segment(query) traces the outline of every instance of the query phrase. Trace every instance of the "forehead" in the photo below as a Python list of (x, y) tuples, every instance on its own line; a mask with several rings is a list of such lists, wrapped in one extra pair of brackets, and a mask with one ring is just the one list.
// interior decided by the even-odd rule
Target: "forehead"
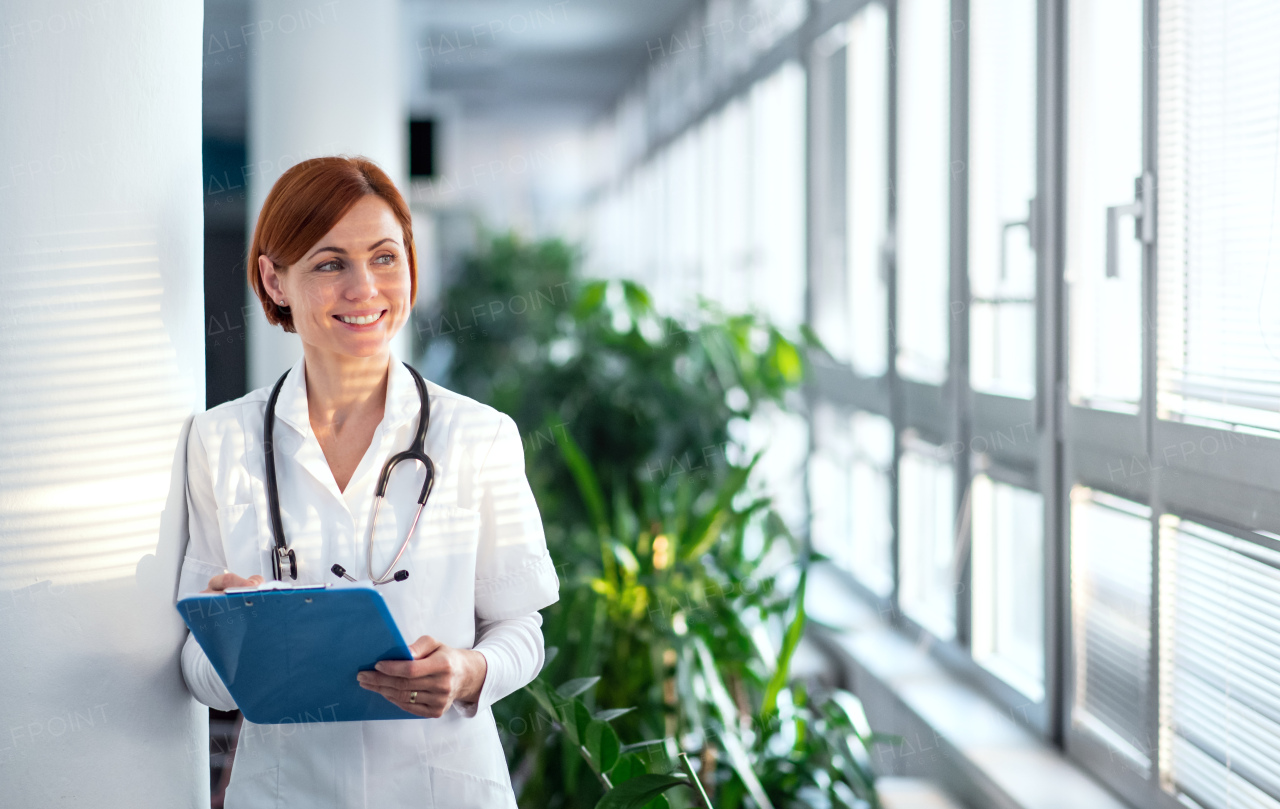
[(366, 242), (365, 247), (384, 238), (393, 238), (399, 243), (402, 239), (402, 229), (389, 204), (377, 195), (368, 195), (359, 200), (314, 247), (318, 247), (340, 241)]

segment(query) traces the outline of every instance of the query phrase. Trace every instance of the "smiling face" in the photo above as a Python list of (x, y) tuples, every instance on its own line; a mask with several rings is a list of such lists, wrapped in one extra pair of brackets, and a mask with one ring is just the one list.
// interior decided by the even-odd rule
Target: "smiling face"
[(282, 299), (291, 312), (293, 324), (303, 343), (319, 350), (352, 357), (371, 357), (383, 352), (409, 316), (411, 289), (410, 269), (402, 229), (388, 204), (376, 195), (362, 197), (301, 259), (285, 268), (278, 268), (265, 256), (259, 256), (259, 269), (264, 287), (278, 304)]

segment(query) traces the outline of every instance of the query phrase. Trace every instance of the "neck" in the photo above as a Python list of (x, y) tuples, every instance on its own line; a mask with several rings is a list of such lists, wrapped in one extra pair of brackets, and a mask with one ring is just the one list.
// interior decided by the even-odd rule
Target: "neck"
[(354, 357), (326, 352), (304, 344), (304, 370), (309, 416), (315, 431), (338, 432), (351, 417), (384, 413), (389, 376), (390, 352), (386, 350), (369, 357)]

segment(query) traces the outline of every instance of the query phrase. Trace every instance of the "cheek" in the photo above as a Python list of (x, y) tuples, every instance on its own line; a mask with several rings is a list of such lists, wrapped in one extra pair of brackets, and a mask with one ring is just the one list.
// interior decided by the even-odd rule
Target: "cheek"
[(326, 309), (330, 309), (336, 297), (336, 292), (334, 284), (324, 279), (315, 279), (302, 290), (302, 297), (308, 312), (324, 317)]
[(399, 274), (389, 289), (394, 295), (398, 302), (407, 307), (410, 305), (411, 286), (411, 278), (409, 273), (406, 271)]

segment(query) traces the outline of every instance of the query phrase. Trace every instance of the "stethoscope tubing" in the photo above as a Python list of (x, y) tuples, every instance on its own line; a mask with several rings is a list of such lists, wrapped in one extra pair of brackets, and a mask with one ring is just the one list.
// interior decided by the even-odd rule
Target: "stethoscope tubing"
[[(392, 571), (407, 549), (434, 484), (435, 465), (425, 451), (425, 441), (430, 419), (430, 402), (424, 379), (412, 366), (405, 362), (405, 366), (413, 377), (420, 398), (420, 413), (413, 443), (409, 449), (391, 456), (384, 464), (375, 493), (374, 506), (370, 521), (367, 557), (369, 573), (374, 584), (382, 584), (394, 580), (403, 580), (408, 574), (397, 577)], [(397, 463), (411, 460), (422, 464), (426, 472), (413, 521), (394, 559), (381, 576), (373, 577), (373, 547), (378, 514), (393, 470)], [(285, 562), (288, 563), (290, 578), (296, 580), (298, 565), (295, 551), (287, 546), (280, 508), (274, 456), (274, 433), (275, 409), (280, 391), (289, 372), (287, 370), (275, 384), (268, 399), (264, 417), (264, 448), (268, 502), (274, 545), (272, 560), (273, 577), (278, 581), (283, 580)]]

